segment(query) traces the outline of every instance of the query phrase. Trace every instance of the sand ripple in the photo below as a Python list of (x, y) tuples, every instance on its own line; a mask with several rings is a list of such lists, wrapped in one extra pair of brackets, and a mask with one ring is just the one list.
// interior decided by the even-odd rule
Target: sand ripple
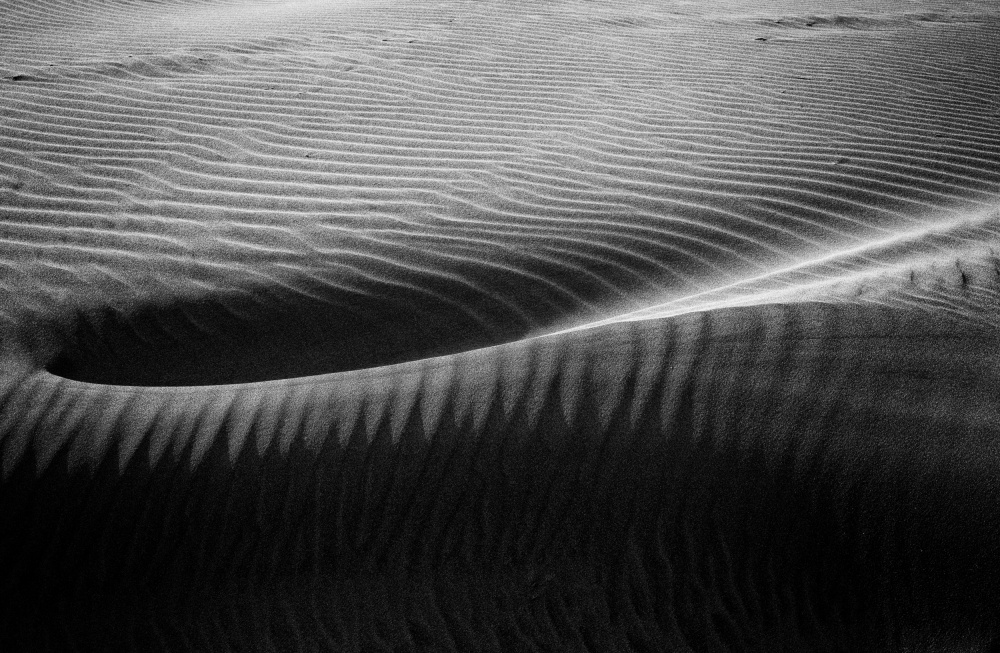
[[(271, 617), (286, 609), (296, 637), (334, 627), (300, 603), (366, 591), (316, 589), (373, 564), (430, 565), (437, 580), (402, 591), (380, 576), (352, 610), (386, 611), (383, 631), (421, 630), (477, 639), (446, 619), (452, 613), (503, 614), (506, 595), (518, 606), (551, 590), (566, 602), (541, 609), (535, 626), (476, 627), (505, 644), (531, 637), (603, 648), (571, 624), (590, 620), (624, 636), (606, 645), (745, 650), (783, 619), (813, 620), (803, 634), (876, 627), (835, 603), (885, 568), (913, 582), (906, 592), (924, 591), (922, 567), (895, 570), (895, 553), (919, 549), (928, 568), (949, 569), (942, 593), (989, 607), (995, 518), (972, 520), (969, 496), (995, 498), (984, 461), (995, 460), (1000, 220), (1000, 16), (991, 2), (926, 0), (876, 11), (860, 0), (745, 2), (196, 0), (0, 0), (0, 490), (14, 534), (1, 542), (3, 583), (80, 615), (76, 601), (107, 590), (118, 601), (147, 582), (169, 594), (188, 582), (207, 603), (267, 588)], [(823, 549), (830, 612), (803, 616), (816, 590), (770, 581), (787, 534), (795, 556)], [(531, 560), (523, 578), (498, 568), (450, 593), (440, 590), (458, 559), (477, 568), (494, 560)], [(592, 571), (612, 558), (626, 570), (630, 608), (614, 604), (573, 561)], [(867, 505), (901, 516), (884, 541), (872, 542)], [(431, 610), (400, 626), (380, 590)], [(210, 628), (243, 633), (260, 619), (236, 606)], [(948, 557), (964, 546), (984, 557), (975, 580)], [(763, 553), (740, 547), (782, 505)], [(178, 628), (193, 608), (157, 604), (141, 604)], [(53, 589), (50, 562), (80, 581), (66, 596)], [(693, 563), (702, 535), (723, 553), (706, 567)], [(957, 497), (953, 529), (935, 496)], [(701, 504), (703, 491), (725, 505), (726, 521)], [(929, 599), (915, 622), (956, 604)], [(307, 597), (294, 582), (303, 573), (315, 582)], [(110, 606), (141, 630), (138, 612)]]
[[(116, 383), (163, 384), (225, 383), (317, 374), (460, 351), (632, 313), (839, 256), (995, 210), (1000, 179), (1000, 104), (995, 91), (997, 22), (982, 8), (942, 14), (860, 15), (752, 15), (735, 6), (726, 19), (689, 6), (557, 4), (532, 12), (518, 3), (369, 5), (305, 2), (123, 4), (80, 2), (55, 5), (51, 12), (12, 7), (5, 12), (2, 111), (3, 316), (13, 331), (52, 329), (51, 346), (40, 362), (77, 378)], [(995, 235), (987, 219), (975, 242), (989, 246)], [(227, 343), (227, 334), (243, 329), (245, 345)], [(159, 342), (189, 342), (177, 352)]]

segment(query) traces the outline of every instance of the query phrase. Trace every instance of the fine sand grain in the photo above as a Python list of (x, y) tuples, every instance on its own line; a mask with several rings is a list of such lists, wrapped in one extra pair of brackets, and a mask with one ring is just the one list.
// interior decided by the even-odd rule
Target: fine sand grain
[(974, 651), (1000, 640), (1000, 12), (993, 1), (883, 0), (636, 0), (0, 0), (0, 592), (20, 599), (0, 609), (0, 650), (381, 650)]

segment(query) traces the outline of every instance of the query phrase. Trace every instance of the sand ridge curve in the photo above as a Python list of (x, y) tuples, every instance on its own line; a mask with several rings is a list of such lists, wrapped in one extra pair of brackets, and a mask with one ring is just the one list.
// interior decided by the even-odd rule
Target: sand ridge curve
[[(164, 369), (161, 380), (128, 371), (127, 354), (100, 370), (89, 360), (86, 341), (63, 372), (86, 380), (170, 384), (238, 382), (329, 372), (485, 346), (558, 327), (577, 325), (682, 297), (996, 207), (996, 62), (987, 55), (996, 27), (983, 8), (966, 22), (909, 20), (877, 33), (846, 25), (825, 36), (771, 45), (769, 39), (787, 31), (788, 14), (745, 15), (734, 5), (731, 21), (704, 16), (690, 5), (630, 7), (641, 18), (618, 26), (616, 4), (548, 3), (544, 11), (529, 11), (520, 4), (310, 5), (277, 11), (284, 3), (96, 4), (90, 19), (127, 32), (97, 41), (51, 38), (52, 21), (10, 10), (23, 24), (5, 50), (4, 231), (8, 324), (54, 321), (58, 327), (100, 331), (102, 321), (136, 323), (147, 334), (181, 330), (175, 339), (204, 345), (174, 357), (151, 336), (131, 336), (111, 327), (107, 336), (131, 354), (163, 347), (148, 366)], [(375, 353), (355, 359), (332, 353), (379, 349), (401, 325), (378, 329), (392, 314), (417, 332), (381, 358)], [(312, 352), (312, 364), (259, 325), (274, 323)], [(222, 19), (259, 5), (265, 17), (238, 28)], [(246, 356), (225, 343), (225, 332), (248, 332)], [(262, 361), (212, 376), (220, 358)], [(206, 359), (204, 369), (168, 371), (172, 360)], [(81, 20), (88, 3), (68, 3), (62, 14)], [(216, 13), (217, 20), (182, 20), (185, 12)], [(187, 29), (154, 29), (161, 20), (179, 20)]]

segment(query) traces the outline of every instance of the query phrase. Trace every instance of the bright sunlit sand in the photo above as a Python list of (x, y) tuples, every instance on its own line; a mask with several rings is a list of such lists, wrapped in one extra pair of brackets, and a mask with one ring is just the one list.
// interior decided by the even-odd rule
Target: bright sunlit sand
[(19, 599), (0, 610), (0, 650), (438, 650), (878, 651), (1000, 650), (1000, 12), (994, 1), (874, 0), (409, 0), (0, 0), (0, 586)]

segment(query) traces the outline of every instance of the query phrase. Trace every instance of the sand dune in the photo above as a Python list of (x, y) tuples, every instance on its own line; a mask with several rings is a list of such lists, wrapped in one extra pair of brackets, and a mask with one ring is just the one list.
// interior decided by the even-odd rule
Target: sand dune
[(1000, 14), (990, 2), (754, 2), (475, 1), (0, 0), (0, 562), (5, 593), (23, 598), (2, 613), (2, 650), (383, 650), (733, 650), (975, 650), (1000, 640), (997, 327), (1000, 280)]

